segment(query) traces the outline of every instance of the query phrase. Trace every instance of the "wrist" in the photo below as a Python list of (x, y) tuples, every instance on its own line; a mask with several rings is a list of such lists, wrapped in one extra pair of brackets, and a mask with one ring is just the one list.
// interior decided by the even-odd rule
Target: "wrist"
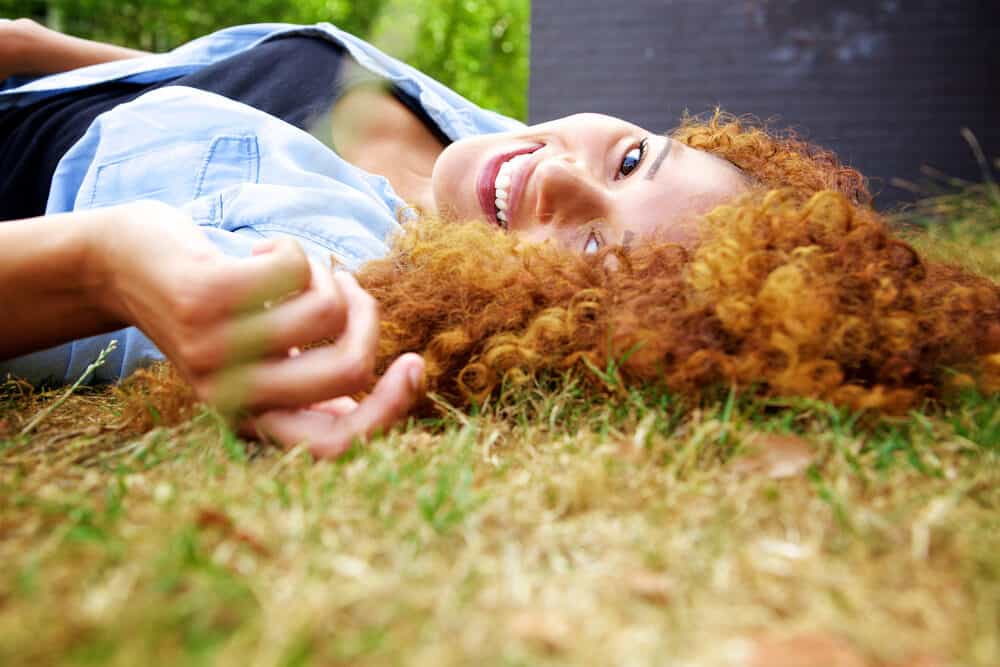
[(87, 217), (74, 226), (77, 236), (75, 244), (76, 269), (85, 302), (104, 317), (116, 320), (124, 324), (128, 318), (122, 307), (117, 277), (124, 269), (128, 258), (119, 252), (120, 246), (126, 236), (125, 229), (131, 216), (135, 215), (135, 203), (88, 212)]
[(97, 241), (104, 232), (99, 220), (107, 214), (106, 210), (56, 215), (3, 223), (0, 227), (0, 297), (4, 317), (0, 319), (0, 358), (6, 358), (76, 338), (119, 328), (120, 322), (105, 306), (101, 288), (105, 281), (103, 263), (95, 262)]

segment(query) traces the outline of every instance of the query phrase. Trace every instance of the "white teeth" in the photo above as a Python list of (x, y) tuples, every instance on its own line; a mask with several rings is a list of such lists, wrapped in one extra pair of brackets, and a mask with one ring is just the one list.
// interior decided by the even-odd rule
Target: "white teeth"
[(503, 223), (507, 223), (507, 216), (506, 212), (510, 205), (509, 199), (510, 197), (509, 188), (512, 182), (513, 177), (522, 164), (531, 159), (531, 153), (526, 153), (515, 156), (503, 163), (499, 169), (494, 185), (496, 196), (495, 204), (497, 211), (497, 218)]

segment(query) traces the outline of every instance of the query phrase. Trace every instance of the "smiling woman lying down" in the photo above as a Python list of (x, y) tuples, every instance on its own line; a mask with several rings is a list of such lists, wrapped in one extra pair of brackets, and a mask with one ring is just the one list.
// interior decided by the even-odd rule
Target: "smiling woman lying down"
[(389, 255), (362, 266), (357, 279), (382, 307), (377, 370), (405, 351), (425, 356), (427, 389), (462, 407), (482, 401), (504, 386), (574, 370), (593, 392), (610, 391), (599, 373), (613, 361), (625, 386), (657, 384), (696, 399), (723, 386), (767, 396), (810, 396), (852, 408), (899, 412), (974, 383), (986, 392), (1000, 389), (1000, 290), (992, 281), (954, 267), (927, 261), (893, 233), (873, 208), (861, 175), (840, 165), (832, 154), (790, 137), (777, 136), (719, 113), (706, 122), (689, 120), (672, 134), (673, 140), (718, 155), (740, 168), (755, 186), (736, 200), (716, 207), (698, 222), (699, 241), (686, 246), (653, 240), (581, 255), (550, 243), (534, 244), (479, 222), (460, 225), (425, 219), (397, 238)]
[[(420, 396), (424, 370), (428, 387), (459, 405), (483, 400), (500, 386), (568, 370), (583, 375), (595, 391), (608, 391), (596, 368), (617, 367), (623, 383), (654, 383), (694, 396), (727, 385), (768, 395), (805, 394), (853, 406), (898, 410), (971, 381), (992, 389), (998, 340), (996, 286), (983, 279), (925, 261), (883, 227), (859, 173), (839, 164), (831, 153), (717, 113), (707, 120), (689, 119), (667, 137), (609, 115), (579, 114), (528, 127), (477, 106), (446, 87), (335, 26), (248, 25), (225, 29), (164, 54), (142, 54), (70, 38), (32, 23), (0, 21), (0, 78), (11, 72), (29, 77), (0, 81), (0, 161), (12, 166), (0, 178), (0, 369), (36, 383), (72, 383), (111, 339), (120, 343), (94, 380), (112, 382), (153, 361), (167, 357), (199, 398), (225, 410), (249, 409), (248, 434), (263, 433), (287, 445), (308, 441), (315, 452), (334, 456), (353, 440), (402, 420)], [(330, 256), (361, 279), (327, 270)], [(378, 385), (369, 384), (372, 368), (384, 373)]]

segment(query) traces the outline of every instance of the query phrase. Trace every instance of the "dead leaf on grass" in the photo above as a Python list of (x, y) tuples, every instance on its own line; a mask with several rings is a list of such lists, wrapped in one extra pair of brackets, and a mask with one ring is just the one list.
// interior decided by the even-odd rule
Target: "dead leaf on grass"
[(903, 661), (891, 663), (885, 667), (951, 667), (952, 663), (942, 660), (938, 657), (925, 655), (919, 655)]
[(732, 470), (739, 475), (762, 475), (774, 479), (793, 477), (799, 475), (813, 462), (815, 455), (812, 447), (807, 440), (797, 435), (760, 432), (755, 432), (743, 438), (747, 451), (732, 463)]
[(226, 537), (231, 538), (247, 546), (259, 556), (270, 556), (270, 549), (258, 538), (249, 532), (237, 528), (231, 517), (219, 510), (208, 508), (204, 508), (199, 511), (196, 520), (196, 525), (201, 529), (212, 528), (216, 529)]
[(626, 576), (625, 581), (627, 590), (650, 603), (661, 605), (668, 605), (676, 593), (676, 586), (673, 580), (661, 573), (645, 569), (640, 569)]
[(754, 641), (746, 667), (870, 667), (870, 663), (856, 650), (844, 640), (825, 634), (809, 634), (788, 638), (763, 637)]
[(537, 645), (549, 653), (561, 652), (566, 648), (571, 632), (570, 624), (559, 614), (549, 611), (522, 611), (514, 616), (509, 623), (509, 631), (517, 638)]

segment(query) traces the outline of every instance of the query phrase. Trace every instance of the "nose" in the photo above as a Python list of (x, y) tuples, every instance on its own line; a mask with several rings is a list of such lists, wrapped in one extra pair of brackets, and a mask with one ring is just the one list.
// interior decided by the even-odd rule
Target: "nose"
[(549, 158), (537, 165), (533, 176), (538, 189), (538, 195), (535, 214), (540, 223), (570, 224), (583, 222), (604, 215), (606, 193), (594, 176), (580, 163), (571, 156)]

